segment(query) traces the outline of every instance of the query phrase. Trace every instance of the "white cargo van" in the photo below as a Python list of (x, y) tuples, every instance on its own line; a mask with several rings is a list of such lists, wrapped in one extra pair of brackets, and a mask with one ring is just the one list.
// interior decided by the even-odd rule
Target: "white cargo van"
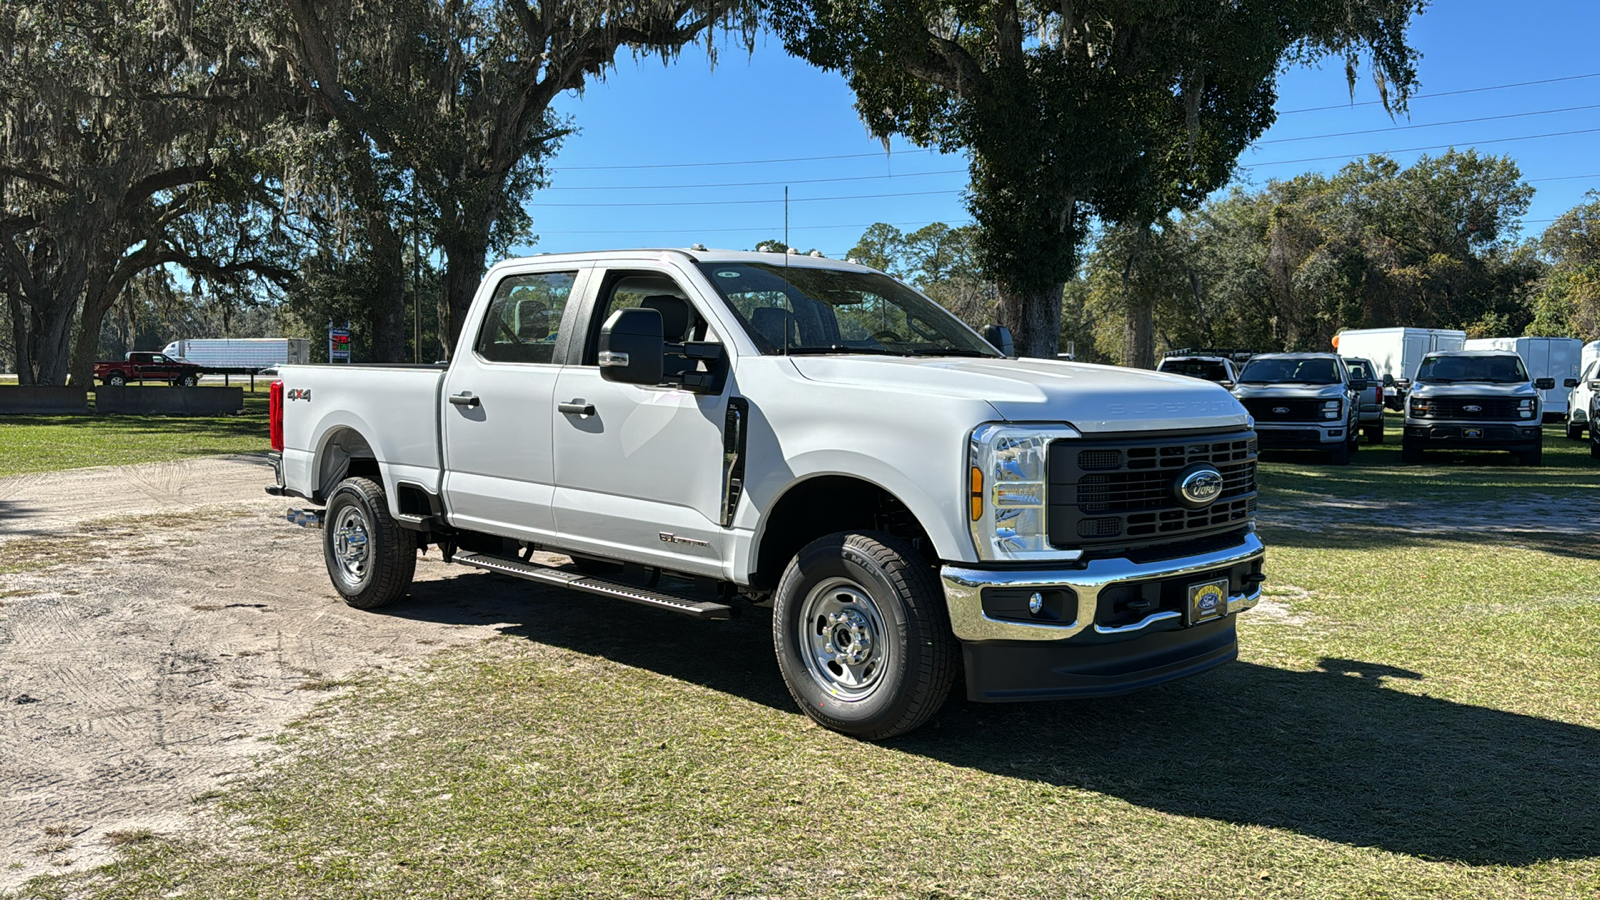
[(1457, 330), (1402, 327), (1387, 328), (1344, 330), (1334, 337), (1334, 346), (1339, 356), (1362, 358), (1371, 361), (1373, 368), (1373, 376), (1384, 383), (1385, 404), (1396, 410), (1403, 409), (1408, 387), (1424, 357), (1430, 353), (1464, 349), (1465, 332)]
[(1541, 337), (1498, 337), (1466, 340), (1463, 349), (1471, 350), (1508, 350), (1517, 353), (1523, 360), (1530, 378), (1534, 380), (1545, 378), (1554, 379), (1554, 389), (1540, 391), (1543, 414), (1546, 419), (1565, 419), (1568, 409), (1568, 396), (1570, 389), (1576, 386), (1583, 346), (1580, 340), (1573, 338)]

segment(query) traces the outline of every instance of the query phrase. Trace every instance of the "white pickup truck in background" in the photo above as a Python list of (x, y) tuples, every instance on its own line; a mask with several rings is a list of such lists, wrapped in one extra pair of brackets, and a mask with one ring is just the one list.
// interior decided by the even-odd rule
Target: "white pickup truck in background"
[[(1009, 359), (936, 304), (884, 274), (848, 263), (800, 256), (696, 249), (552, 255), (504, 262), (487, 273), (449, 367), (288, 366), (273, 389), (274, 492), (326, 507), (290, 513), (319, 525), (333, 586), (352, 606), (377, 607), (405, 596), (419, 550), (436, 544), (449, 561), (709, 619), (730, 618), (744, 602), (770, 607), (779, 669), (797, 703), (822, 725), (873, 740), (915, 729), (937, 710), (963, 671), (969, 698), (996, 701), (1115, 695), (1203, 671), (1237, 657), (1235, 615), (1259, 600), (1264, 550), (1255, 533), (1256, 439), (1247, 413), (1224, 388), (1197, 379), (1058, 361)], [(574, 563), (557, 568), (533, 562), (533, 549), (569, 554)]]

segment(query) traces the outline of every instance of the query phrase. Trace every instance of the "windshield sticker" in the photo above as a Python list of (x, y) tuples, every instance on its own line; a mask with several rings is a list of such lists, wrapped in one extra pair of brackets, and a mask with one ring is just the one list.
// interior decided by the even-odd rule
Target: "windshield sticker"
[(740, 273), (736, 271), (720, 271), (715, 274), (720, 278), (736, 278), (740, 277)]

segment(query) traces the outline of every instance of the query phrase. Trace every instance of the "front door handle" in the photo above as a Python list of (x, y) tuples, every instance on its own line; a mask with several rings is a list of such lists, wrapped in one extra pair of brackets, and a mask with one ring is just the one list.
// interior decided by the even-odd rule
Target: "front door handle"
[(558, 410), (564, 414), (583, 416), (592, 416), (596, 414), (595, 407), (583, 399), (579, 398), (574, 400), (558, 403)]
[(478, 408), (481, 404), (480, 399), (474, 394), (470, 392), (462, 392), (449, 397), (449, 402), (454, 405), (470, 408)]

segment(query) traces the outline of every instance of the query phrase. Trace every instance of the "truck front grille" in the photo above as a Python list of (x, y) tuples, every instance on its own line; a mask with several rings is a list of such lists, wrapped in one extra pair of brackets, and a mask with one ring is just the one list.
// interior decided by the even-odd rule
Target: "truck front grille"
[(1259, 422), (1295, 422), (1322, 421), (1323, 400), (1313, 399), (1285, 399), (1249, 398), (1241, 401), (1250, 414)]
[[(1427, 417), (1433, 419), (1482, 420), (1514, 420), (1519, 418), (1519, 400), (1508, 398), (1434, 398), (1429, 401), (1431, 411)], [(1477, 407), (1472, 411), (1466, 407)]]
[[(1062, 440), (1051, 444), (1049, 460), (1049, 540), (1054, 547), (1069, 548), (1131, 547), (1191, 538), (1241, 527), (1255, 515), (1257, 436), (1250, 431), (1122, 441)], [(1179, 504), (1175, 490), (1180, 473), (1198, 463), (1211, 463), (1225, 478), (1221, 497), (1204, 509), (1191, 509)]]

